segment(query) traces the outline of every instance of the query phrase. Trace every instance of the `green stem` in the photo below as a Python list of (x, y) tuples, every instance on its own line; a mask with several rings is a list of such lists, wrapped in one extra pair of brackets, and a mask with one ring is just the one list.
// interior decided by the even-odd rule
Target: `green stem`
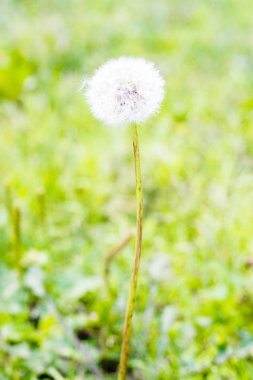
[(138, 138), (137, 126), (133, 124), (133, 145), (135, 165), (136, 192), (137, 204), (137, 233), (135, 251), (135, 258), (132, 273), (129, 292), (124, 324), (123, 337), (120, 360), (119, 371), (118, 376), (118, 380), (125, 380), (127, 367), (127, 362), (131, 330), (132, 322), (132, 318), (133, 314), (136, 295), (137, 284), (141, 253), (142, 237), (142, 228), (143, 208), (142, 185), (141, 173), (140, 158)]
[(13, 246), (15, 257), (15, 264), (18, 271), (20, 271), (21, 267), (21, 210), (19, 205), (15, 204), (13, 208)]
[(45, 194), (45, 190), (42, 188), (38, 190), (37, 195), (38, 207), (38, 211), (40, 223), (42, 230), (45, 226), (46, 218), (46, 205)]

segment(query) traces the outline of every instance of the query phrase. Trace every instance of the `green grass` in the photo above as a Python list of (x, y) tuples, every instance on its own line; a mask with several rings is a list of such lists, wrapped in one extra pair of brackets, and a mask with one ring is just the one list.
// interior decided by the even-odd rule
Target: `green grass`
[[(133, 240), (111, 262), (109, 277), (109, 293), (104, 284), (104, 261), (107, 253), (123, 239), (135, 225), (134, 179), (131, 134), (129, 128), (113, 129), (105, 127), (93, 119), (79, 89), (82, 79), (109, 58), (124, 55), (144, 56), (157, 64), (166, 79), (167, 90), (161, 113), (139, 128), (143, 172), (144, 210), (143, 252), (129, 364), (129, 379), (142, 380), (219, 380), (252, 379), (253, 367), (252, 355), (253, 335), (253, 267), (246, 263), (253, 258), (253, 155), (253, 104), (252, 1), (134, 0), (11, 1), (3, 0), (1, 4), (0, 27), (0, 113), (1, 117), (0, 134), (0, 366), (1, 380), (36, 379), (72, 380), (95, 379), (68, 333), (68, 329), (83, 342), (92, 360), (103, 372), (103, 380), (116, 379), (116, 369), (119, 358), (123, 320), (134, 250)], [(13, 249), (13, 230), (6, 202), (6, 183), (10, 183), (7, 195), (21, 206), (22, 257), (20, 274)], [(149, 270), (160, 252), (168, 258), (167, 277), (154, 281)]]

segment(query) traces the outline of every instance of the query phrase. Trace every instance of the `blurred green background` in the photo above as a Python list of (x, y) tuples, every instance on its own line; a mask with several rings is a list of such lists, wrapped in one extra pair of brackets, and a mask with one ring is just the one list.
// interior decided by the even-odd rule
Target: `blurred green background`
[(134, 250), (133, 238), (123, 247), (107, 266), (105, 257), (126, 238), (135, 226), (135, 197), (131, 134), (128, 128), (109, 129), (93, 119), (79, 89), (83, 78), (108, 59), (122, 55), (142, 56), (155, 62), (166, 79), (167, 90), (161, 113), (139, 128), (142, 161), (145, 211), (143, 252), (129, 364), (129, 380), (201, 379), (216, 380), (252, 379), (253, 369), (253, 127), (253, 27), (252, 23), (253, 5), (252, 0), (156, 0), (93, 0), (43, 0), (1, 0), (0, 25), (0, 174), (0, 366), (1, 380), (36, 379), (67, 380), (97, 379), (95, 365), (105, 379), (115, 379), (120, 349), (123, 319)]

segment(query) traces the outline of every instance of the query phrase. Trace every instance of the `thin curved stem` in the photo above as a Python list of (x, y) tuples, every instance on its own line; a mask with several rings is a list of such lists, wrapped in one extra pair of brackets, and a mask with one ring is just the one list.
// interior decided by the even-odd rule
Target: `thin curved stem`
[(140, 156), (138, 138), (137, 126), (133, 124), (133, 146), (135, 165), (136, 193), (137, 231), (135, 251), (135, 258), (132, 273), (128, 298), (125, 316), (122, 345), (118, 377), (118, 380), (125, 380), (126, 374), (129, 345), (134, 307), (136, 297), (136, 293), (140, 260), (141, 256), (142, 234), (143, 203), (142, 190), (141, 168), (140, 163)]

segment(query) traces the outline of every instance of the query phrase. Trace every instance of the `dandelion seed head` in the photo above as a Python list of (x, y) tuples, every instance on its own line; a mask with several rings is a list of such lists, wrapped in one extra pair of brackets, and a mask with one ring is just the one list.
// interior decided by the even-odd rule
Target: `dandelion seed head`
[(109, 125), (115, 126), (133, 123), (139, 124), (147, 119), (158, 111), (162, 102), (164, 95), (164, 81), (152, 62), (147, 61), (142, 58), (124, 57), (111, 60), (101, 66), (89, 80), (85, 80), (84, 94), (90, 107), (94, 117)]

